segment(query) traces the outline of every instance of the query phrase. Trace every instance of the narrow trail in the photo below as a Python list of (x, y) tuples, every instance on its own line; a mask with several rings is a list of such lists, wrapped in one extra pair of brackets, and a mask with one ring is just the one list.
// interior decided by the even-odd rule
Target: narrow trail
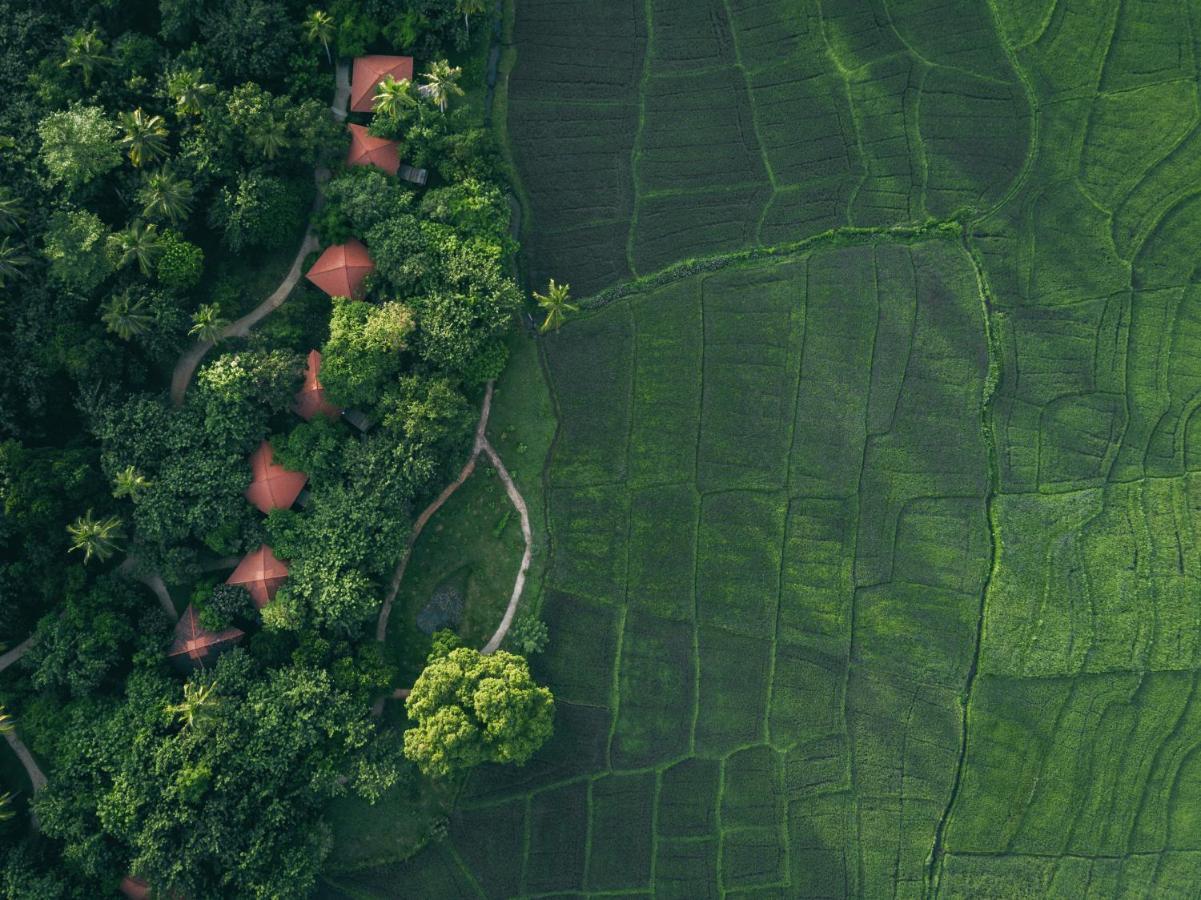
[[(295, 288), (302, 275), (301, 269), (306, 256), (319, 248), (319, 242), (310, 225), (303, 238), (288, 272), (277, 288), (254, 309), (227, 326), (220, 333), (219, 340), (235, 337), (245, 337), (255, 325), (285, 302)], [(182, 405), (188, 387), (196, 369), (204, 357), (216, 344), (212, 341), (198, 341), (179, 358), (172, 373), (170, 392), (171, 401), (177, 407)], [(338, 62), (335, 75), (335, 90), (330, 109), (333, 116), (340, 122), (345, 120), (350, 87), (348, 63)], [(328, 169), (319, 167), (314, 170), (314, 180), (317, 190), (309, 215), (310, 222), (323, 203), (323, 186), (330, 176)]]
[[(390, 613), (417, 540), (430, 519), (467, 480), (472, 475), (481, 454), (486, 455), (498, 474), (512, 503), (519, 513), (524, 541), (524, 552), (507, 608), (496, 630), (480, 652), (487, 654), (494, 652), (504, 639), (511, 625), (523, 592), (532, 556), (533, 539), (528, 506), (499, 455), (486, 436), (495, 382), (488, 381), (471, 453), (458, 475), (416, 519), (404, 551), (392, 578), (377, 621), (376, 640), (381, 643), (385, 642)], [(408, 689), (398, 689), (390, 696), (395, 699), (403, 699), (408, 696)], [(382, 712), (385, 696), (376, 702), (373, 711), (378, 717)]]
[(162, 578), (157, 572), (141, 575), (134, 575), (133, 571), (137, 563), (137, 557), (127, 557), (118, 568), (118, 572), (143, 584), (152, 591), (162, 607), (174, 621), (178, 620), (179, 614), (170, 595), (165, 583)]
[(35, 793), (45, 787), (47, 779), (28, 749), (17, 735), (15, 729), (11, 729), (4, 734), (5, 739), (22, 764), (29, 778)]
[(18, 661), (28, 652), (35, 642), (35, 635), (31, 635), (22, 642), (2, 655), (0, 655), (0, 673)]

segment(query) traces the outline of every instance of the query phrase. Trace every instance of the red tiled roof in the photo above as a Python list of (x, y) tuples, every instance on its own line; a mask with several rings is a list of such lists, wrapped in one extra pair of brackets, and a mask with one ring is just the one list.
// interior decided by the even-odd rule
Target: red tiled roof
[(141, 879), (127, 875), (123, 879), (119, 887), (119, 889), (123, 895), (131, 900), (145, 900), (150, 897), (150, 888), (148, 883)]
[(288, 576), (288, 570), (285, 564), (275, 556), (271, 548), (262, 544), (257, 550), (246, 555), (227, 580), (227, 584), (243, 586), (247, 589), (257, 609), (261, 609), (268, 604)]
[(204, 629), (199, 622), (195, 606), (190, 603), (175, 627), (175, 641), (168, 650), (167, 655), (172, 661), (192, 667), (210, 661), (226, 649), (236, 643), (245, 633), (238, 628), (230, 628), (218, 633)]
[(346, 162), (350, 166), (373, 165), (390, 175), (395, 175), (400, 168), (399, 147), (397, 142), (370, 135), (366, 127), (350, 123), (348, 127), (352, 137), (351, 145)]
[(312, 349), (308, 355), (303, 388), (296, 394), (295, 412), (309, 422), (319, 414), (331, 420), (337, 419), (341, 414), (341, 410), (325, 399), (325, 392), (318, 378), (322, 358), (319, 351)]
[(302, 491), (307, 481), (307, 476), (302, 473), (289, 470), (282, 466), (273, 462), (273, 453), (269, 442), (264, 440), (250, 458), (253, 477), (251, 483), (245, 492), (246, 498), (263, 513), (268, 513), (273, 509), (290, 507)]
[(353, 65), (350, 99), (350, 109), (355, 112), (372, 112), (377, 84), (389, 73), (396, 80), (412, 80), (414, 68), (412, 57), (380, 55), (369, 55), (356, 58)]
[(310, 281), (331, 296), (358, 298), (363, 281), (375, 268), (366, 248), (361, 242), (352, 238), (345, 243), (328, 247), (305, 275)]

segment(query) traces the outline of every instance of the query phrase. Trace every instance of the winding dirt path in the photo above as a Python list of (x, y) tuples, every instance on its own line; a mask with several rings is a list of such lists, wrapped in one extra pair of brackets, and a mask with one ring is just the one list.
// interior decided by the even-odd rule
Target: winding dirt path
[(30, 780), (34, 793), (45, 787), (47, 779), (28, 749), (17, 735), (14, 728), (4, 733), (5, 739), (22, 764)]
[(29, 650), (33, 645), (35, 641), (35, 635), (31, 635), (22, 642), (0, 656), (0, 673), (21, 659)]
[(179, 614), (162, 577), (156, 572), (143, 575), (133, 575), (133, 570), (137, 563), (137, 557), (127, 557), (118, 568), (118, 572), (143, 584), (151, 590), (164, 610), (171, 617), (172, 621), (178, 620)]
[[(480, 455), (486, 455), (498, 474), (512, 503), (519, 513), (525, 546), (521, 562), (507, 608), (496, 630), (481, 652), (487, 654), (494, 652), (504, 639), (511, 625), (523, 592), (532, 556), (533, 537), (527, 505), (499, 455), (486, 436), (495, 382), (488, 381), (471, 453), (459, 474), (416, 519), (403, 554), (394, 573), (377, 621), (376, 640), (381, 643), (385, 642), (390, 613), (416, 542), (429, 520), (466, 481), (473, 473)], [(408, 689), (398, 689), (391, 696), (394, 700), (408, 697)], [(373, 710), (375, 715), (381, 715), (385, 698), (379, 698)]]
[[(219, 340), (235, 337), (245, 337), (256, 324), (284, 303), (295, 288), (302, 275), (301, 268), (305, 257), (319, 248), (319, 241), (310, 226), (304, 236), (288, 272), (275, 290), (250, 312), (228, 325), (220, 332)], [(212, 341), (198, 341), (179, 357), (172, 374), (170, 392), (171, 401), (177, 407), (182, 405), (188, 387), (196, 369), (204, 357), (216, 344)], [(330, 109), (333, 116), (340, 122), (345, 120), (350, 87), (348, 62), (340, 61), (335, 72), (335, 90)], [(319, 167), (314, 170), (314, 179), (317, 190), (309, 215), (310, 222), (323, 203), (323, 186), (330, 176), (329, 170)]]

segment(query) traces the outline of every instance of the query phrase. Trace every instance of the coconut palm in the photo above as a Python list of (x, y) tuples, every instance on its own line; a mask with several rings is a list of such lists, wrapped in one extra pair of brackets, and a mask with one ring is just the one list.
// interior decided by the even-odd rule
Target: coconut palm
[(119, 118), (124, 134), (120, 142), (127, 150), (129, 159), (135, 167), (140, 167), (145, 163), (162, 158), (166, 151), (166, 140), (168, 133), (165, 121), (161, 115), (147, 115), (140, 107), (131, 112), (121, 113)]
[(144, 300), (140, 297), (132, 301), (128, 291), (111, 296), (102, 306), (101, 319), (108, 331), (115, 334), (121, 339), (127, 341), (146, 332), (154, 321), (153, 316), (146, 312)]
[(32, 258), (24, 253), (24, 245), (11, 242), (7, 236), (0, 240), (0, 287), (3, 287), (8, 280), (13, 280), (23, 277), (22, 268), (32, 262)]
[(63, 39), (67, 45), (66, 57), (60, 65), (63, 68), (75, 67), (81, 69), (85, 88), (90, 88), (92, 74), (110, 64), (114, 59), (104, 54), (105, 46), (99, 35), (98, 29), (94, 28), (88, 31), (81, 29)]
[(66, 528), (71, 537), (70, 551), (80, 551), (84, 553), (84, 561), (86, 565), (94, 556), (102, 562), (108, 559), (119, 547), (118, 543), (122, 535), (122, 520), (115, 515), (104, 519), (95, 519), (91, 508), (84, 515), (78, 518)]
[(126, 497), (136, 501), (142, 492), (150, 486), (150, 481), (131, 465), (118, 472), (114, 479), (114, 488), (112, 492), (113, 496), (118, 499)]
[(282, 149), (286, 148), (288, 144), (287, 127), (283, 120), (278, 120), (273, 114), (258, 117), (247, 132), (247, 140), (254, 147), (268, 160), (275, 158)]
[(184, 697), (180, 703), (167, 705), (166, 710), (172, 717), (180, 720), (184, 729), (191, 729), (211, 719), (216, 713), (222, 701), (217, 691), (218, 683), (214, 680), (207, 683), (188, 682), (184, 686)]
[(26, 212), (22, 201), (13, 195), (9, 189), (0, 187), (0, 232), (9, 233), (18, 230), (24, 221)]
[(135, 260), (142, 274), (149, 277), (153, 265), (160, 255), (162, 247), (157, 225), (150, 223), (144, 223), (139, 220), (132, 223), (125, 229), (110, 236), (109, 241), (110, 252), (114, 257), (118, 268), (122, 268)]
[(178, 70), (170, 75), (167, 82), (167, 93), (174, 100), (177, 115), (182, 116), (186, 115), (190, 116), (199, 114), (210, 96), (216, 93), (215, 85), (203, 81), (203, 72), (197, 68)]
[(546, 294), (533, 293), (533, 297), (546, 312), (546, 317), (540, 329), (542, 333), (558, 329), (566, 320), (566, 312), (578, 312), (578, 307), (570, 302), (570, 285), (566, 284), (558, 285), (551, 277)]
[(417, 101), (412, 92), (412, 85), (408, 78), (398, 80), (389, 74), (384, 77), (377, 85), (373, 109), (375, 113), (394, 119), (399, 117), (403, 109), (415, 106)]
[(321, 10), (313, 9), (304, 21), (304, 28), (307, 38), (311, 41), (319, 41), (323, 46), (327, 55), (327, 59), (332, 65), (332, 56), (330, 52), (329, 43), (334, 35), (334, 21), (329, 14)]
[(174, 224), (186, 218), (190, 212), (194, 193), (191, 181), (177, 176), (169, 166), (163, 166), (155, 172), (147, 175), (142, 187), (138, 190), (138, 200), (142, 203), (144, 215), (152, 219), (164, 220)]
[(457, 9), (464, 17), (465, 28), (469, 38), (469, 16), (484, 12), (486, 8), (486, 4), (485, 0), (457, 0)]
[(220, 340), (222, 330), (229, 324), (228, 320), (221, 316), (219, 307), (215, 304), (210, 303), (201, 305), (193, 315), (193, 323), (189, 331), (189, 335), (197, 337), (201, 341), (216, 343)]
[[(12, 801), (13, 797), (10, 791), (0, 794), (0, 822), (11, 820), (15, 814), (12, 808)], [(10, 733), (13, 729), (13, 724), (11, 718), (6, 712), (4, 707), (0, 704), (0, 734), (5, 734)]]
[(462, 71), (460, 67), (452, 67), (445, 59), (431, 63), (430, 68), (422, 77), (426, 83), (420, 87), (421, 94), (427, 97), (435, 103), (444, 114), (451, 95), (463, 97), (464, 91), (457, 83)]

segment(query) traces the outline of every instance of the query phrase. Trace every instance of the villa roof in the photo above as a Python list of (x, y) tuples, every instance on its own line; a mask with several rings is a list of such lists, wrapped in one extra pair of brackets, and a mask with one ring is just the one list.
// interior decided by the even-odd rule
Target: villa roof
[(311, 282), (331, 296), (358, 298), (364, 280), (375, 268), (366, 248), (358, 239), (352, 238), (345, 243), (328, 247), (305, 275)]
[(355, 58), (353, 65), (350, 98), (350, 111), (369, 113), (373, 111), (376, 87), (388, 74), (398, 81), (406, 79), (412, 81), (414, 70), (413, 57), (385, 55), (368, 55)]
[(346, 162), (350, 166), (373, 165), (390, 175), (396, 175), (400, 165), (398, 142), (370, 135), (366, 127), (351, 123), (348, 127), (351, 134), (351, 143)]
[(175, 640), (167, 652), (168, 658), (174, 663), (187, 669), (210, 662), (222, 652), (237, 643), (245, 633), (239, 629), (231, 627), (220, 632), (209, 631), (201, 626), (194, 605), (189, 604), (175, 627)]
[(277, 558), (270, 547), (264, 544), (244, 557), (227, 580), (227, 584), (243, 586), (249, 592), (256, 608), (260, 610), (268, 604), (288, 576), (287, 566)]
[(263, 513), (268, 513), (273, 509), (290, 507), (302, 491), (307, 481), (307, 476), (302, 473), (289, 470), (282, 466), (273, 462), (273, 452), (270, 444), (265, 439), (251, 456), (250, 461), (253, 475), (251, 483), (245, 492), (246, 498)]
[(148, 883), (141, 879), (128, 875), (123, 878), (119, 888), (123, 895), (131, 900), (143, 900), (150, 897), (150, 888)]
[(331, 420), (337, 419), (341, 414), (341, 410), (325, 399), (325, 392), (319, 380), (319, 375), (322, 359), (320, 352), (314, 349), (308, 354), (303, 388), (296, 394), (295, 412), (303, 418), (310, 421), (320, 414)]

